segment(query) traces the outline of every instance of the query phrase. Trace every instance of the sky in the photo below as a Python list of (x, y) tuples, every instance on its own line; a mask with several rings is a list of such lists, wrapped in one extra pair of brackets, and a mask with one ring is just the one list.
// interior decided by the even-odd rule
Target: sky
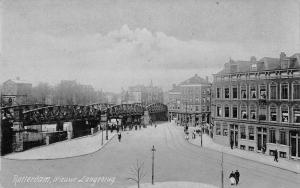
[(107, 91), (118, 92), (131, 85), (142, 84), (148, 85), (150, 81), (166, 90), (170, 89), (173, 83), (179, 83), (197, 74), (204, 78), (221, 70), (230, 57), (235, 60), (249, 60), (251, 56), (256, 56), (258, 60), (263, 57), (279, 57), (280, 52), (285, 52), (289, 56), (300, 52), (300, 3), (296, 0), (255, 0), (249, 1), (243, 0), (126, 0), (15, 0), (4, 0), (0, 5), (0, 42), (1, 46), (0, 83), (8, 79), (18, 77), (33, 83), (47, 82), (53, 85), (62, 80), (76, 80), (81, 83), (91, 85), (95, 88)]

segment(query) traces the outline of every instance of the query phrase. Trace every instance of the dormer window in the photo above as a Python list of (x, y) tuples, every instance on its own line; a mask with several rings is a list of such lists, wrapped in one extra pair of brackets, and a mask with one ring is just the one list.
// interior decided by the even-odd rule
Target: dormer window
[(255, 63), (256, 64), (251, 64), (251, 71), (257, 71), (257, 64)]

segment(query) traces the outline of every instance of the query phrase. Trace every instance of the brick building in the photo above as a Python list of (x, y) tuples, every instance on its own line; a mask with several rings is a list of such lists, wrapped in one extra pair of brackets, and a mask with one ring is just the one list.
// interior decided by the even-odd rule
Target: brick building
[(183, 124), (188, 124), (193, 126), (202, 122), (210, 122), (210, 88), (211, 84), (209, 83), (208, 79), (204, 79), (200, 77), (197, 74), (192, 77), (178, 85), (173, 84), (173, 88), (169, 92), (169, 100), (168, 104), (169, 116), (172, 119), (176, 119), (178, 123)]
[(25, 104), (28, 102), (28, 98), (31, 96), (32, 88), (32, 84), (25, 81), (21, 80), (18, 78), (16, 79), (10, 79), (4, 82), (2, 86), (1, 95), (1, 104), (5, 106), (10, 105), (18, 105)]
[(300, 54), (295, 54), (287, 58), (286, 53), (281, 53), (279, 58), (273, 58), (265, 57), (259, 60), (252, 56), (250, 61), (235, 61), (231, 60), (224, 65), (224, 69), (215, 75), (212, 88), (213, 93), (212, 112), (214, 128), (214, 141), (221, 144), (230, 145), (232, 144), (239, 149), (260, 152), (264, 152), (272, 156), (277, 149), (280, 158), (289, 158), (300, 159)]

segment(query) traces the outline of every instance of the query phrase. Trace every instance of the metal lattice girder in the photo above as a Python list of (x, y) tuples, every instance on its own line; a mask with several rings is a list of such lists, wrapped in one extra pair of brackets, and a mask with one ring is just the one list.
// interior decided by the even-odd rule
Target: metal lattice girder
[(168, 107), (164, 104), (160, 103), (153, 103), (155, 104), (151, 104), (146, 107), (147, 111), (151, 114), (158, 113), (166, 112), (168, 111)]

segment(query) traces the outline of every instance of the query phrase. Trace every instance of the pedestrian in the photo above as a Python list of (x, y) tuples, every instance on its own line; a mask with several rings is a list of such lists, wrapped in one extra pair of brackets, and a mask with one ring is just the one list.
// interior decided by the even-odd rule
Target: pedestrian
[(236, 183), (235, 173), (232, 171), (230, 174), (229, 178), (231, 185), (235, 185)]
[(120, 143), (121, 141), (121, 132), (118, 133), (118, 139)]
[(197, 138), (196, 137), (196, 131), (194, 129), (193, 134), (193, 139)]
[(239, 180), (240, 174), (238, 170), (236, 170), (235, 174), (236, 184), (236, 186), (239, 182)]
[(274, 155), (274, 161), (278, 162), (278, 152), (276, 148)]
[(155, 122), (155, 127), (156, 129), (157, 125)]
[(187, 130), (186, 134), (185, 138), (187, 139), (185, 140), (189, 140), (189, 132)]
[(231, 138), (230, 144), (232, 150), (233, 148), (233, 143), (234, 143), (232, 139)]

